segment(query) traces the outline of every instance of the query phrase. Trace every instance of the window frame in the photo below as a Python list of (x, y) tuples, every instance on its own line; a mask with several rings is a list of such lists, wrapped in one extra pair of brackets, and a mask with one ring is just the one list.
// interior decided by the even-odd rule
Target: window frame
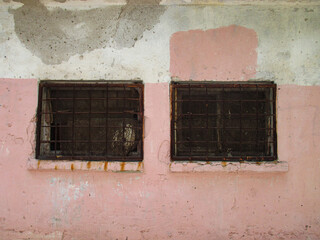
[[(246, 161), (251, 162), (261, 162), (265, 161), (267, 162), (274, 161), (278, 160), (277, 141), (277, 86), (274, 82), (268, 81), (255, 81), (235, 82), (215, 81), (217, 82), (199, 81), (196, 82), (192, 81), (172, 81), (170, 85), (170, 128), (170, 138), (171, 142), (170, 147), (170, 151), (171, 161), (174, 162), (188, 161), (213, 162), (223, 161), (232, 162), (242, 162)], [(177, 156), (175, 153), (176, 149), (175, 142), (177, 138), (175, 135), (174, 117), (175, 117), (174, 112), (177, 107), (177, 103), (174, 98), (176, 88), (189, 88), (195, 86), (202, 88), (222, 88), (229, 87), (235, 88), (241, 86), (240, 89), (251, 88), (270, 88), (272, 92), (272, 100), (270, 101), (272, 105), (271, 107), (273, 112), (272, 115), (272, 126), (273, 136), (272, 140), (273, 148), (273, 152), (271, 156), (238, 156), (234, 157), (226, 156), (190, 156), (192, 155)]]
[[(93, 80), (87, 81), (65, 81), (59, 80), (61, 81), (44, 80), (46, 81), (40, 81), (38, 87), (38, 99), (37, 110), (36, 133), (36, 137), (35, 158), (39, 160), (48, 160), (57, 161), (63, 160), (72, 162), (73, 161), (93, 161), (97, 162), (101, 161), (106, 162), (142, 162), (144, 154), (144, 96), (144, 85), (142, 81), (111, 81), (101, 80), (97, 81)], [(92, 156), (88, 154), (81, 156), (59, 156), (55, 155), (55, 157), (49, 156), (41, 157), (40, 152), (42, 119), (42, 115), (43, 89), (45, 88), (49, 88), (58, 87), (75, 87), (73, 88), (82, 87), (86, 87), (101, 88), (101, 90), (109, 89), (109, 87), (114, 88), (120, 87), (121, 88), (137, 88), (139, 92), (139, 106), (138, 119), (137, 123), (140, 129), (139, 140), (139, 151), (137, 156), (109, 156), (105, 155), (100, 157)], [(109, 130), (108, 125), (105, 125), (105, 128)], [(90, 106), (92, 100), (90, 98)], [(107, 115), (109, 110), (106, 110)], [(91, 127), (89, 124), (89, 129)], [(50, 127), (51, 132), (52, 127)], [(73, 115), (76, 113), (72, 113)]]

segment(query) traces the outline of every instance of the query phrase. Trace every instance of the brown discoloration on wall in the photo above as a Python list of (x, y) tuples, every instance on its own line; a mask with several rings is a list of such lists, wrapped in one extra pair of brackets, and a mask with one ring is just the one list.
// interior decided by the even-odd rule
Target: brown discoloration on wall
[(124, 171), (125, 169), (125, 162), (123, 162), (119, 165), (121, 166), (121, 171)]
[(73, 55), (92, 51), (96, 49), (108, 47), (113, 47), (118, 49), (134, 47), (135, 43), (143, 37), (144, 31), (152, 29), (167, 7), (159, 5), (159, 0), (147, 0), (135, 1), (129, 0), (125, 6), (111, 6), (104, 8), (85, 10), (72, 11), (58, 8), (50, 11), (42, 4), (37, 0), (15, 0), (24, 4), (23, 6), (15, 10), (11, 9), (10, 12), (14, 15), (15, 31), (18, 37), (25, 47), (47, 64), (59, 64), (63, 61), (67, 61)]

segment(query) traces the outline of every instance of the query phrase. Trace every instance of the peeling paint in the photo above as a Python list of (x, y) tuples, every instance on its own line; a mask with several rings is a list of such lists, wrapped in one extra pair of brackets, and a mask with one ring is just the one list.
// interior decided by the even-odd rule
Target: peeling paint
[(144, 32), (153, 28), (167, 7), (159, 6), (157, 1), (130, 1), (124, 6), (112, 6), (96, 9), (73, 11), (57, 8), (50, 10), (45, 7), (39, 0), (15, 0), (24, 4), (23, 6), (17, 9), (11, 9), (10, 13), (14, 14), (15, 31), (18, 37), (25, 47), (42, 60), (46, 64), (59, 64), (68, 60), (71, 56), (88, 52), (101, 48), (112, 47), (119, 49), (134, 47), (135, 43), (142, 38)]

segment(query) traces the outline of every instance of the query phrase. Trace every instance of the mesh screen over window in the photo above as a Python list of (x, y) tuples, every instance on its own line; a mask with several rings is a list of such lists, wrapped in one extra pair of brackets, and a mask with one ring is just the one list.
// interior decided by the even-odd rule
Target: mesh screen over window
[(36, 154), (38, 159), (52, 159), (83, 160), (138, 161), (142, 160), (143, 146), (142, 140), (143, 124), (143, 85), (139, 83), (135, 84), (117, 84), (102, 82), (86, 83), (60, 83), (44, 82), (40, 84), (39, 91), (38, 119), (37, 130), (37, 145)]
[(171, 155), (173, 160), (195, 160), (212, 161), (217, 160), (240, 161), (244, 160), (248, 161), (275, 160), (277, 157), (276, 140), (276, 113), (275, 109), (276, 97), (276, 85), (269, 83), (241, 83), (197, 84), (173, 83), (171, 86), (172, 96), (171, 141)]

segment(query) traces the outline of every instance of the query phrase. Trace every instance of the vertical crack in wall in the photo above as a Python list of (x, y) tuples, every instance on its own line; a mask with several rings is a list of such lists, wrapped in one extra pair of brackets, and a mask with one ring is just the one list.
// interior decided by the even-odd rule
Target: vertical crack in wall
[(126, 6), (109, 6), (104, 8), (72, 11), (60, 8), (57, 8), (50, 11), (42, 4), (37, 0), (15, 0), (24, 4), (23, 6), (17, 9), (11, 9), (10, 12), (14, 15), (15, 31), (18, 37), (25, 47), (42, 60), (46, 64), (59, 64), (63, 61), (67, 61), (72, 56), (76, 54), (80, 54), (101, 48), (112, 47), (117, 49), (134, 47), (135, 43), (143, 37), (144, 31), (152, 29), (167, 8), (159, 5), (159, 0), (143, 0), (137, 1), (128, 0)]

